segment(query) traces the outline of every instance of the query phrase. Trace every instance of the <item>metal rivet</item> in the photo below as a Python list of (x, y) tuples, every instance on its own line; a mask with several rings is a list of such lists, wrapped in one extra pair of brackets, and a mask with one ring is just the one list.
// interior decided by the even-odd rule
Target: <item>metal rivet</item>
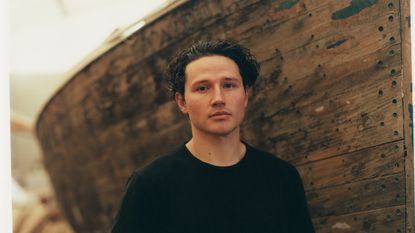
[(385, 191), (386, 189), (386, 185), (384, 184), (381, 185), (382, 191)]
[(385, 29), (381, 26), (377, 28), (379, 29), (378, 30), (381, 32)]
[(397, 71), (394, 69), (393, 68), (390, 72), (390, 76), (391, 75), (393, 76), (397, 74)]
[(398, 102), (396, 101), (398, 100), (394, 99), (393, 98), (392, 103), (396, 104)]
[(384, 65), (383, 64), (383, 61), (381, 60), (379, 60), (377, 64), (380, 66)]
[(397, 84), (397, 82), (396, 81), (392, 81), (392, 86), (394, 86), (394, 88)]
[(400, 180), (400, 178), (399, 177), (395, 177), (395, 181), (397, 184)]
[(394, 7), (393, 3), (389, 3), (388, 6), (389, 8), (393, 8)]
[(389, 38), (389, 41), (392, 43), (396, 42), (395, 41), (395, 36), (394, 38), (393, 36)]
[(384, 92), (383, 94), (383, 90), (379, 90), (378, 94), (379, 96), (383, 96)]
[(397, 117), (398, 115), (395, 111), (392, 115), (393, 117)]
[(390, 50), (389, 53), (390, 56), (394, 56), (395, 55), (395, 51), (394, 50)]
[(394, 135), (396, 136), (400, 134), (399, 133), (398, 131), (394, 131)]
[(380, 126), (384, 127), (383, 126), (385, 125), (384, 122), (380, 122)]
[(312, 15), (312, 13), (309, 13), (309, 17), (313, 16)]
[(396, 213), (398, 216), (401, 215), (401, 211), (402, 210), (398, 209), (397, 208)]
[(385, 220), (388, 222), (391, 222), (392, 220), (391, 216), (388, 214), (385, 216)]
[(394, 17), (393, 16), (389, 16), (388, 19), (391, 23), (394, 19)]

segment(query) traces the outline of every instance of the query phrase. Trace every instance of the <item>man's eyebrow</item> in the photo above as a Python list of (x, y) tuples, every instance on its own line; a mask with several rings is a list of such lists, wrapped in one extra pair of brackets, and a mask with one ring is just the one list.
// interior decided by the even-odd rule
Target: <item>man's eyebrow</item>
[[(191, 86), (205, 83), (209, 83), (210, 81), (211, 80), (204, 79), (203, 80), (199, 80), (194, 82), (195, 83), (190, 84), (193, 85)], [(239, 81), (239, 79), (231, 77), (225, 77), (221, 80), (230, 81)]]
[(191, 84), (193, 85), (203, 83), (207, 83), (210, 81), (208, 80), (199, 80)]
[(223, 79), (227, 80), (232, 81), (238, 81), (239, 79), (232, 77), (226, 77)]

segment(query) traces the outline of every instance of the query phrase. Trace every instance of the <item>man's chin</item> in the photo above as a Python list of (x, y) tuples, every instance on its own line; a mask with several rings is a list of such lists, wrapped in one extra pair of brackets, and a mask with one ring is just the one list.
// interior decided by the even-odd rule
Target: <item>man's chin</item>
[(230, 135), (236, 132), (238, 128), (239, 127), (234, 127), (230, 128), (220, 128), (208, 130), (208, 133), (212, 135), (213, 135), (220, 137), (225, 137)]

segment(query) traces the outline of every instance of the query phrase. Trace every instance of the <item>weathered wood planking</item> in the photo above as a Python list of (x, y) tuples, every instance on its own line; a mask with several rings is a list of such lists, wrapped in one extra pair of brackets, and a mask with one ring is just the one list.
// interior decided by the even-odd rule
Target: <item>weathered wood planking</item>
[[(402, 138), (402, 111), (398, 102), (400, 94), (398, 84), (391, 85), (396, 78), (390, 76), (390, 71), (376, 66), (377, 57), (362, 57), (374, 63), (371, 68), (344, 76), (330, 76), (321, 74), (318, 67), (315, 75), (311, 75), (300, 81), (291, 83), (283, 78), (279, 81), (274, 81), (269, 78), (261, 80), (267, 82), (263, 84), (272, 92), (266, 96), (262, 93), (255, 96), (261, 107), (251, 110), (250, 115), (260, 116), (252, 121), (243, 131), (253, 131), (253, 137), (249, 137), (248, 141), (254, 141), (257, 134), (266, 135), (266, 140), (259, 138), (261, 146), (274, 151), (278, 155), (295, 163), (301, 163), (326, 157), (335, 154), (348, 152)], [(352, 63), (350, 67), (359, 67), (358, 63)], [(368, 105), (367, 99), (371, 100)], [(250, 106), (259, 106), (254, 104)], [(256, 102), (255, 98), (252, 102)]]
[(403, 69), (402, 86), (403, 96), (402, 100), (403, 104), (402, 105), (404, 116), (404, 123), (403, 125), (405, 149), (405, 170), (409, 172), (406, 173), (406, 204), (405, 208), (406, 218), (406, 232), (411, 233), (415, 232), (415, 213), (414, 209), (415, 205), (414, 188), (414, 173), (410, 171), (414, 171), (414, 153), (413, 149), (414, 145), (413, 116), (412, 91), (411, 62), (411, 49), (410, 26), (410, 1), (401, 1), (401, 11), (400, 18), (402, 37), (402, 62)]
[[(252, 49), (262, 66), (261, 77), (253, 91), (242, 132), (245, 140), (296, 164), (302, 176), (316, 227), (318, 232), (331, 232), (339, 221), (347, 222), (352, 227), (341, 232), (377, 232), (402, 231), (411, 232), (413, 210), (411, 206), (413, 174), (409, 170), (413, 165), (413, 152), (408, 150), (411, 122), (405, 107), (410, 101), (411, 94), (406, 86), (411, 79), (408, 72), (409, 36), (402, 12), (409, 9), (407, 0), (364, 0), (341, 1), (286, 0), (274, 1), (245, 0), (239, 1), (216, 0), (212, 1), (189, 1), (152, 22), (83, 68), (52, 98), (39, 117), (37, 131), (45, 156), (45, 164), (52, 177), (58, 198), (71, 224), (77, 232), (108, 232), (126, 180), (135, 168), (146, 164), (189, 138), (190, 132), (186, 119), (169, 99), (165, 89), (163, 71), (171, 56), (194, 41), (203, 38), (233, 38)], [(381, 218), (397, 208), (405, 208), (406, 216), (384, 222)]]
[(313, 218), (327, 216), (332, 216), (341, 215), (368, 210), (376, 209), (405, 204), (405, 177), (403, 172), (398, 174), (374, 179), (370, 179), (353, 183), (330, 187), (314, 191), (307, 192), (307, 198)]
[(314, 219), (313, 222), (317, 232), (322, 233), (342, 232), (343, 233), (377, 233), (404, 232), (404, 228), (402, 227), (405, 223), (405, 216), (404, 211), (405, 207), (404, 205), (398, 206), (363, 212), (359, 212), (351, 214), (338, 216), (329, 217), (325, 217)]
[(336, 186), (346, 184), (378, 177), (391, 175), (404, 172), (403, 144), (402, 141), (398, 141), (342, 155), (333, 157), (315, 162), (306, 164), (298, 167), (297, 168), (303, 180), (304, 187), (306, 191), (320, 189), (332, 186)]

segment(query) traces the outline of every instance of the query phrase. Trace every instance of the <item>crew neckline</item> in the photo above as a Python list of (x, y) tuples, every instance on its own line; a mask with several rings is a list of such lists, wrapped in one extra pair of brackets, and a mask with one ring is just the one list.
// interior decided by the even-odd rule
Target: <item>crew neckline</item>
[(242, 166), (246, 163), (249, 158), (251, 153), (250, 154), (251, 149), (249, 145), (245, 142), (241, 141), (245, 146), (246, 148), (244, 156), (237, 162), (234, 164), (227, 166), (219, 166), (208, 163), (201, 160), (191, 153), (187, 147), (185, 142), (182, 146), (182, 148), (185, 156), (191, 160), (194, 163), (200, 166), (217, 170), (230, 170), (238, 168)]

